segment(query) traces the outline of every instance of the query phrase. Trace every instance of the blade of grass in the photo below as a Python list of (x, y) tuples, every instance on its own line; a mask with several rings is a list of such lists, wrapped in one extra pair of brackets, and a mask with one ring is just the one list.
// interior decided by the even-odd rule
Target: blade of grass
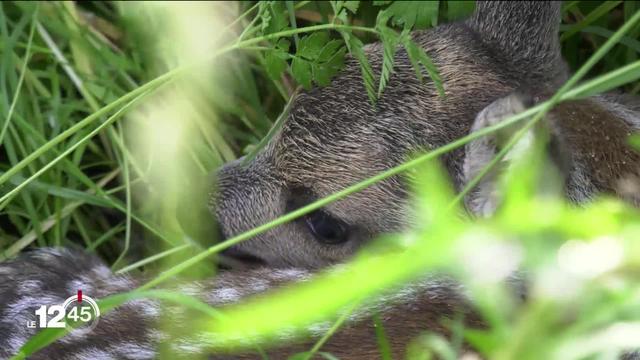
[(191, 247), (191, 244), (183, 244), (154, 255), (146, 258), (134, 263), (117, 270), (116, 273), (118, 274), (122, 274), (141, 267), (164, 258), (173, 254), (181, 251)]
[(31, 48), (33, 43), (33, 39), (37, 22), (38, 12), (39, 7), (36, 4), (32, 17), (32, 22), (31, 26), (23, 63), (15, 93), (12, 101), (5, 121), (0, 132), (0, 146), (2, 145), (7, 129), (11, 121), (12, 115), (15, 109), (19, 95), (21, 91), (23, 82), (25, 77), (27, 66), (31, 56)]
[(586, 16), (583, 20), (578, 23), (574, 24), (570, 29), (563, 33), (560, 37), (560, 41), (562, 42), (569, 38), (578, 33), (583, 29), (601, 17), (609, 13), (615, 7), (623, 1), (617, 0), (619, 1), (606, 1), (604, 2)]
[[(90, 139), (104, 128), (112, 123), (129, 110), (129, 108), (155, 89), (152, 88), (136, 97), (126, 104), (112, 116), (89, 133), (79, 141), (70, 146), (52, 161), (45, 165), (34, 174), (28, 178), (23, 182), (7, 193), (0, 198), (0, 209), (4, 208), (7, 204), (9, 199), (15, 195), (32, 181), (55, 165), (58, 162), (81, 145)], [(0, 178), (5, 178), (15, 167), (0, 176)]]
[(321, 348), (338, 330), (342, 325), (348, 318), (357, 307), (357, 303), (348, 307), (338, 318), (331, 327), (314, 345), (310, 351), (306, 353), (303, 359), (308, 360), (312, 359), (315, 355)]
[[(36, 229), (26, 234), (7, 249), (3, 253), (0, 257), (0, 261), (13, 257), (36, 239), (37, 235)], [(60, 218), (54, 214), (44, 221), (38, 231), (44, 232), (53, 227)], [(98, 186), (104, 186), (117, 176), (119, 172), (118, 168), (105, 176), (98, 182)], [(83, 204), (82, 200), (67, 205), (62, 209), (62, 213), (67, 216), (79, 206)], [(87, 192), (91, 193), (91, 190)]]
[(392, 360), (391, 351), (391, 347), (388, 339), (381, 319), (380, 318), (379, 314), (375, 314), (373, 317), (374, 326), (379, 350), (380, 350), (380, 355), (382, 360)]

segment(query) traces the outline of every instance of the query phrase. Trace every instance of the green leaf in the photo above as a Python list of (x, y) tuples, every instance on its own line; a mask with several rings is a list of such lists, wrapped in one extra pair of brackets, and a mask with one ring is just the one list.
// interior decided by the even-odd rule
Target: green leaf
[(279, 39), (275, 46), (276, 48), (281, 50), (284, 52), (288, 52), (291, 44), (289, 40), (285, 38), (280, 38), (282, 39)]
[(384, 11), (388, 13), (394, 25), (412, 29), (415, 28), (423, 29), (429, 26), (436, 26), (437, 24), (439, 5), (439, 1), (396, 1), (391, 3)]
[(272, 51), (268, 51), (265, 56), (265, 62), (266, 70), (268, 74), (271, 78), (275, 80), (279, 79), (284, 70), (288, 67), (284, 57), (289, 55), (278, 50), (274, 50)]
[(325, 62), (316, 62), (312, 64), (313, 76), (314, 81), (320, 86), (324, 86), (329, 85), (332, 78), (342, 69), (344, 61), (344, 56), (347, 50), (343, 47), (333, 54), (332, 57)]
[(306, 89), (310, 89), (312, 80), (312, 73), (311, 64), (307, 61), (299, 57), (295, 57), (292, 62), (292, 66), (291, 68), (292, 74), (296, 81)]
[(276, 1), (271, 1), (260, 5), (261, 10), (260, 14), (262, 23), (262, 30), (263, 34), (269, 34), (281, 31), (287, 28), (289, 23), (286, 15), (285, 6), (284, 2)]
[(342, 32), (350, 52), (359, 63), (360, 64), (361, 72), (367, 94), (371, 103), (375, 104), (377, 99), (375, 82), (375, 76), (372, 68), (364, 52), (363, 47), (364, 46), (361, 40), (354, 36), (346, 32)]
[(321, 62), (327, 62), (331, 60), (338, 51), (343, 44), (341, 41), (337, 40), (332, 40), (326, 44), (322, 49), (318, 55), (317, 60)]
[(426, 53), (423, 48), (413, 42), (408, 35), (408, 32), (403, 32), (403, 42), (410, 61), (419, 80), (424, 81), (422, 73), (422, 66), (426, 70), (430, 77), (433, 81), (440, 96), (443, 97), (445, 96), (442, 80), (436, 67), (430, 58)]
[(377, 96), (380, 97), (389, 80), (390, 76), (393, 71), (394, 61), (398, 45), (399, 37), (397, 33), (391, 29), (387, 28), (386, 26), (382, 26), (380, 29), (381, 38), (383, 46), (383, 63), (379, 83)]
[(356, 13), (359, 7), (360, 1), (333, 1), (332, 4), (335, 14), (336, 18), (341, 20), (343, 23), (347, 23), (347, 14), (345, 9), (354, 14)]
[(268, 29), (271, 22), (270, 2), (266, 1), (264, 2), (260, 2), (259, 5), (259, 11), (258, 16), (260, 17), (261, 31), (263, 33), (267, 33), (267, 29)]
[(352, 13), (355, 14), (357, 11), (358, 10), (360, 1), (344, 1), (344, 3), (342, 6), (347, 9)]
[(288, 67), (287, 60), (289, 57), (288, 51), (290, 46), (290, 41), (284, 38), (280, 38), (275, 45), (274, 49), (266, 52), (265, 59), (265, 65), (267, 73), (271, 78), (275, 80), (279, 79), (283, 71)]
[(309, 60), (316, 59), (325, 45), (326, 45), (329, 40), (328, 33), (324, 32), (316, 32), (312, 34), (301, 39), (297, 51), (296, 55), (303, 57)]
[(474, 11), (475, 7), (475, 1), (471, 0), (461, 0), (457, 1), (447, 1), (447, 19), (450, 21), (462, 19), (467, 17)]
[[(325, 32), (316, 32), (302, 39), (299, 44), (300, 45), (296, 54), (296, 59), (294, 63), (297, 69), (293, 71), (301, 74), (306, 71), (302, 62), (305, 62), (310, 68), (313, 81), (322, 86), (329, 84), (331, 79), (342, 67), (344, 59), (345, 50), (342, 46), (342, 42), (338, 40), (329, 40), (329, 35)], [(307, 84), (300, 81), (296, 75), (294, 74), (299, 83), (308, 88)], [(303, 75), (300, 79), (306, 79)]]

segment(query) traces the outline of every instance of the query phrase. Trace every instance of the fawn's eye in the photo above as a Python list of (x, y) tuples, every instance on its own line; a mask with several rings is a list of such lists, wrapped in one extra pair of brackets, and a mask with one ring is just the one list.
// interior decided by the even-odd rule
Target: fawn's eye
[(304, 219), (306, 225), (309, 230), (319, 242), (326, 244), (333, 245), (341, 244), (347, 241), (349, 237), (349, 226), (344, 222), (333, 217), (321, 210), (317, 210), (305, 216)]
[[(335, 245), (344, 243), (350, 238), (349, 225), (342, 221), (332, 216), (325, 211), (321, 210), (316, 210), (304, 216), (300, 219), (303, 224), (308, 229), (318, 242), (329, 245)], [(290, 191), (286, 206), (286, 211), (289, 212), (304, 206), (314, 201), (315, 197), (313, 193), (310, 189), (302, 187), (293, 187)]]

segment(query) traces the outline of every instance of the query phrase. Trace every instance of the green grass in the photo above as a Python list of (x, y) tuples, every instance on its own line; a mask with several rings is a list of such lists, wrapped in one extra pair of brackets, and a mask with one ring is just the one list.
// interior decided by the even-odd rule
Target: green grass
[[(447, 214), (457, 211), (461, 197), (440, 190), (447, 187), (416, 187), (418, 202), (436, 216), (423, 219), (433, 226), (403, 235), (419, 239), (403, 251), (380, 257), (356, 259), (342, 275), (324, 274), (316, 282), (226, 311), (221, 319), (208, 306), (186, 298), (149, 289), (189, 269), (193, 275), (213, 272), (203, 261), (221, 250), (394, 175), (411, 170), (419, 181), (444, 182), (422, 168), (437, 156), (512, 123), (532, 118), (525, 126), (530, 127), (555, 103), (620, 87), (631, 94), (640, 92), (638, 3), (565, 1), (561, 37), (563, 53), (576, 74), (552, 99), (498, 125), (462, 138), (220, 244), (212, 243), (205, 204), (193, 201), (192, 217), (181, 216), (185, 201), (205, 198), (206, 184), (196, 181), (238, 155), (255, 155), (281, 122), (298, 85), (324, 84), (338, 70), (345, 47), (359, 60), (371, 101), (383, 91), (394, 50), (386, 46), (383, 73), (379, 78), (361, 55), (360, 45), (377, 38), (407, 48), (417, 69), (424, 67), (437, 85), (440, 79), (427, 54), (417, 52), (403, 32), (391, 31), (405, 26), (427, 27), (463, 17), (472, 10), (472, 2), (441, 2), (416, 12), (412, 4), (391, 4), (384, 17), (378, 15), (383, 8), (366, 2), (302, 2), (221, 4), (218, 14), (233, 14), (215, 34), (221, 37), (206, 54), (191, 50), (209, 46), (207, 37), (197, 38), (198, 33), (179, 33), (181, 17), (163, 7), (121, 3), (1, 3), (0, 8), (0, 108), (3, 113), (0, 134), (0, 246), (6, 259), (28, 248), (50, 246), (80, 246), (99, 255), (118, 272), (145, 271), (156, 276), (136, 292), (101, 300), (104, 311), (136, 296), (159, 297), (212, 315), (204, 326), (224, 346), (233, 346), (248, 330), (264, 341), (288, 326), (302, 326), (323, 317), (336, 319), (335, 332), (345, 318), (335, 314), (388, 288), (406, 282), (429, 270), (445, 268), (457, 274), (470, 287), (491, 327), (484, 332), (464, 330), (462, 335), (488, 357), (501, 359), (580, 358), (594, 354), (609, 354), (637, 344), (612, 337), (618, 324), (633, 332), (640, 327), (638, 288), (634, 280), (640, 256), (632, 239), (639, 237), (637, 213), (616, 202), (599, 202), (579, 210), (558, 200), (540, 201), (526, 184), (540, 175), (526, 168), (518, 181), (507, 182), (512, 199), (495, 219), (474, 223), (462, 222)], [(470, 233), (486, 234), (476, 245), (518, 246), (524, 252), (522, 267), (540, 277), (551, 269), (548, 261), (579, 238), (587, 243), (608, 236), (626, 252), (615, 267), (593, 278), (576, 280), (580, 286), (571, 299), (558, 299), (536, 288), (544, 283), (534, 275), (534, 298), (516, 313), (491, 302), (498, 285), (480, 283), (460, 262), (460, 249)], [(426, 334), (411, 345), (417, 359), (430, 351), (448, 359), (458, 348), (436, 335)], [(23, 348), (27, 354), (63, 334), (44, 330)], [(381, 354), (385, 354), (385, 334), (378, 333)], [(320, 348), (325, 338), (309, 351), (328, 357)], [(174, 159), (169, 170), (158, 159)], [(331, 35), (335, 48), (326, 48), (327, 36)], [(577, 314), (570, 324), (561, 314)], [(343, 294), (337, 297), (317, 296), (329, 292)], [(577, 85), (587, 75), (596, 79)], [(189, 22), (209, 21), (191, 16)], [(166, 146), (166, 141), (176, 141), (176, 147)], [(294, 52), (290, 44), (303, 44)]]

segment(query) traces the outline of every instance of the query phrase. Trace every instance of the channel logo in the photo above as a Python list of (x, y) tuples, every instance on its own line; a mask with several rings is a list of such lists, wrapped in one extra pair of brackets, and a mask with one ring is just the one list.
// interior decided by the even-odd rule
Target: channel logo
[(62, 304), (49, 306), (45, 305), (40, 306), (35, 312), (37, 320), (27, 321), (27, 327), (32, 328), (65, 328), (68, 324), (74, 327), (81, 327), (91, 330), (97, 325), (100, 315), (100, 311), (95, 300), (88, 296), (83, 295), (82, 290), (78, 290), (76, 295), (71, 296), (65, 300)]

